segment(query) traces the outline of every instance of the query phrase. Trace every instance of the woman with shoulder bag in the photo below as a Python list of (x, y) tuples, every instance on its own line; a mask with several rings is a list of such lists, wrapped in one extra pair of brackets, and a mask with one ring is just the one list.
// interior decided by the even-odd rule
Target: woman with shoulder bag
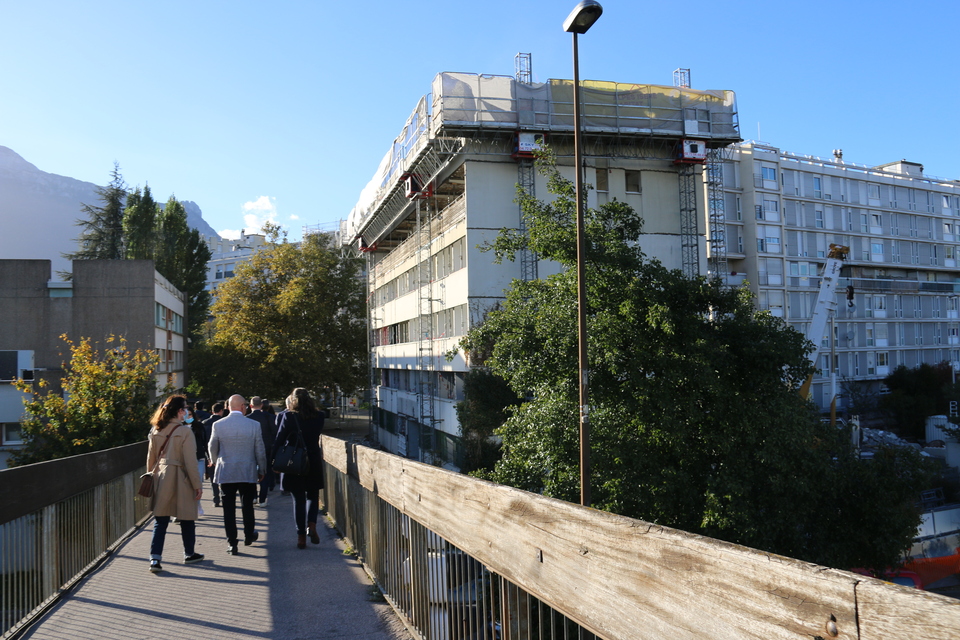
[(294, 514), (297, 531), (297, 547), (301, 549), (306, 547), (307, 532), (313, 544), (319, 544), (320, 540), (316, 528), (317, 519), (319, 511), (319, 490), (323, 488), (324, 481), (321, 460), (320, 436), (324, 421), (324, 414), (318, 410), (308, 391), (303, 388), (296, 388), (286, 399), (287, 410), (277, 416), (278, 431), (270, 459), (275, 460), (280, 449), (287, 445), (296, 446), (302, 438), (309, 462), (309, 472), (305, 475), (296, 475), (284, 472), (281, 476), (281, 486), (284, 491), (289, 491), (294, 499)]
[(154, 524), (150, 553), (150, 571), (156, 573), (162, 570), (161, 561), (166, 531), (172, 517), (176, 517), (181, 526), (181, 534), (184, 547), (184, 564), (201, 562), (205, 556), (195, 552), (195, 522), (198, 516), (198, 502), (202, 493), (202, 485), (198, 470), (196, 440), (193, 431), (184, 424), (187, 415), (186, 398), (181, 395), (172, 395), (156, 411), (151, 420), (153, 427), (148, 435), (149, 445), (147, 459), (147, 469), (152, 470), (154, 477), (154, 495), (152, 501)]

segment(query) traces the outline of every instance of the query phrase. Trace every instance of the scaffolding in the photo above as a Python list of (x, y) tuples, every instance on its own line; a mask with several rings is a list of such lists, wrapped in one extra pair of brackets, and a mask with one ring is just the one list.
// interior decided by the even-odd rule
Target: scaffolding
[(681, 250), (682, 270), (685, 276), (692, 278), (700, 275), (698, 221), (696, 190), (696, 172), (694, 164), (682, 163), (678, 165), (680, 201)]
[(726, 234), (726, 218), (723, 185), (723, 162), (726, 156), (726, 148), (708, 149), (705, 169), (707, 186), (708, 220), (708, 268), (711, 276), (721, 278), (726, 285), (729, 272), (727, 257)]
[(437, 374), (435, 370), (433, 305), (435, 301), (433, 287), (434, 279), (431, 249), (433, 237), (432, 230), (432, 220), (429, 199), (416, 198), (416, 221), (418, 272), (417, 294), (418, 300), (418, 323), (417, 380), (416, 389), (418, 408), (419, 437), (418, 444), (418, 460), (430, 463), (434, 446), (434, 431), (436, 420)]
[[(521, 190), (530, 197), (535, 197), (535, 163), (533, 158), (518, 154), (518, 184)], [(520, 251), (521, 279), (525, 281), (531, 281), (538, 279), (538, 258), (527, 245)], [(530, 53), (518, 53), (516, 59), (516, 81), (521, 84), (532, 84), (532, 58)], [(519, 233), (523, 236), (529, 238), (522, 202), (519, 202)]]

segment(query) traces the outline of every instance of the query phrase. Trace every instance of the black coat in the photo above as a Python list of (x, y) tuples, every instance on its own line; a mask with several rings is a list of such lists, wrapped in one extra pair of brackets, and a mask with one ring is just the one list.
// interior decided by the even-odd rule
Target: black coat
[(272, 452), (274, 447), (276, 431), (276, 424), (273, 416), (259, 409), (251, 412), (247, 417), (255, 420), (260, 423), (262, 437), (265, 447), (265, 451)]
[(302, 429), (303, 439), (310, 463), (310, 473), (305, 476), (297, 476), (290, 474), (281, 474), (281, 488), (286, 491), (316, 491), (323, 488), (324, 484), (320, 438), (324, 422), (324, 416), (321, 412), (315, 417), (307, 419), (292, 411), (285, 411), (277, 415), (277, 422), (278, 428), (275, 442), (270, 455), (271, 464), (280, 448), (286, 444), (296, 444), (298, 429)]

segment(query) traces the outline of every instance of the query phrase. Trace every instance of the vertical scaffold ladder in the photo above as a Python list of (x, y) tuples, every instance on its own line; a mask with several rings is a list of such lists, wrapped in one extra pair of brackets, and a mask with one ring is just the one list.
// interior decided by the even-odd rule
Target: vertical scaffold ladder
[(417, 253), (418, 261), (418, 328), (417, 376), (416, 389), (418, 408), (418, 421), (420, 425), (419, 450), (419, 461), (432, 462), (432, 452), (434, 448), (435, 405), (437, 388), (434, 347), (433, 289), (434, 277), (431, 251), (432, 241), (432, 218), (428, 199), (416, 198)]
[(697, 207), (696, 190), (696, 178), (695, 165), (681, 162), (678, 166), (680, 205), (680, 224), (682, 271), (685, 276), (693, 278), (700, 275)]
[[(518, 157), (518, 183), (521, 189), (531, 197), (535, 197), (535, 164), (533, 158), (523, 157)], [(525, 248), (520, 252), (521, 274), (521, 279), (525, 281), (531, 281), (538, 279), (538, 258), (529, 248)], [(532, 53), (518, 53), (515, 58), (516, 79), (518, 83), (528, 84), (532, 83)], [(527, 236), (527, 226), (521, 203), (519, 213), (519, 220), (518, 229), (522, 235)]]
[(707, 153), (707, 161), (705, 167), (707, 182), (708, 216), (708, 246), (709, 250), (708, 267), (711, 276), (718, 277), (726, 284), (729, 274), (727, 256), (726, 233), (726, 219), (723, 186), (723, 163), (725, 156), (725, 149), (709, 149)]
[[(522, 190), (530, 196), (535, 198), (535, 167), (534, 160), (529, 158), (518, 158), (518, 182)], [(526, 282), (538, 279), (538, 259), (535, 253), (526, 246), (520, 253), (521, 271), (521, 278)], [(518, 229), (522, 235), (527, 236), (528, 232), (523, 209), (521, 204)]]

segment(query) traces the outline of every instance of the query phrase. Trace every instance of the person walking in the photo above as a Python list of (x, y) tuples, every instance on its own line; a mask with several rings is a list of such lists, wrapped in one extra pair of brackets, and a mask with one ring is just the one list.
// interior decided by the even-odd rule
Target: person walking
[(162, 571), (161, 561), (166, 532), (172, 517), (176, 518), (181, 527), (181, 534), (184, 550), (184, 564), (191, 564), (203, 561), (204, 555), (195, 552), (196, 535), (195, 522), (198, 516), (198, 506), (202, 493), (202, 485), (196, 460), (196, 440), (193, 431), (183, 424), (187, 415), (186, 396), (172, 395), (155, 411), (151, 420), (152, 428), (148, 435), (147, 470), (155, 470), (155, 490), (152, 507), (154, 518), (154, 524), (150, 552), (150, 572), (157, 573)]
[(211, 459), (215, 461), (214, 480), (220, 487), (224, 523), (228, 545), (227, 552), (235, 556), (238, 552), (238, 532), (236, 520), (236, 497), (240, 495), (244, 534), (244, 545), (250, 545), (260, 537), (255, 528), (254, 501), (257, 494), (257, 483), (266, 471), (266, 455), (259, 423), (244, 416), (245, 399), (239, 395), (232, 395), (228, 402), (230, 414), (213, 423), (209, 447)]
[[(251, 397), (250, 404), (253, 410), (247, 417), (255, 420), (260, 424), (265, 450), (271, 452), (274, 444), (276, 427), (274, 417), (263, 410), (264, 401), (258, 396)], [(265, 469), (260, 483), (258, 501), (259, 506), (265, 507), (268, 499), (268, 492), (274, 489), (274, 474), (271, 469)]]
[(294, 499), (294, 515), (297, 532), (297, 547), (303, 550), (306, 546), (306, 539), (308, 532), (312, 544), (319, 544), (320, 540), (316, 528), (317, 519), (319, 511), (319, 490), (323, 488), (324, 481), (321, 460), (320, 436), (324, 422), (324, 413), (318, 410), (308, 391), (303, 388), (296, 388), (286, 399), (287, 410), (277, 415), (278, 429), (274, 445), (270, 458), (274, 460), (279, 449), (287, 444), (296, 444), (298, 437), (298, 433), (302, 434), (310, 464), (309, 474), (302, 476), (285, 473), (281, 475), (281, 488), (291, 493)]
[(208, 467), (211, 471), (207, 474), (211, 481), (213, 502), (215, 507), (220, 507), (220, 502), (221, 496), (218, 484), (213, 480), (212, 467), (212, 459), (209, 458), (209, 442), (211, 437), (213, 424), (227, 414), (224, 402), (215, 402), (212, 408), (214, 412), (203, 421), (206, 448), (208, 453)]

